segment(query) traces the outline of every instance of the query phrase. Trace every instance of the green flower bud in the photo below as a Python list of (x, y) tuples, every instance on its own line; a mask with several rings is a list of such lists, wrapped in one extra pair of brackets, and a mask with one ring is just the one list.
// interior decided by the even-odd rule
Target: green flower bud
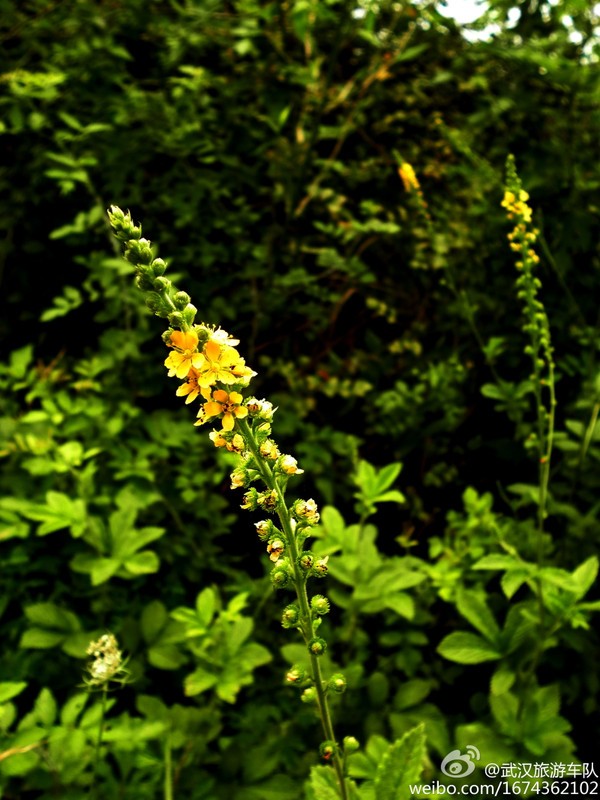
[(193, 304), (189, 303), (188, 304), (183, 311), (183, 316), (186, 323), (191, 326), (193, 323), (197, 312), (197, 308)]
[(332, 759), (336, 752), (337, 747), (334, 741), (329, 740), (321, 743), (319, 750), (320, 754), (324, 759), (328, 761)]
[(171, 281), (169, 279), (162, 277), (156, 277), (153, 282), (153, 288), (158, 292), (163, 292), (168, 290), (171, 285)]
[(165, 344), (170, 345), (171, 343), (171, 335), (172, 331), (173, 330), (169, 329), (165, 331), (164, 331), (161, 338)]
[(294, 683), (301, 684), (306, 678), (306, 671), (301, 667), (294, 665), (286, 674), (285, 679), (287, 683)]
[(309, 652), (316, 656), (320, 656), (324, 654), (327, 648), (327, 644), (325, 640), (319, 637), (314, 637), (309, 641), (308, 646)]
[(141, 239), (137, 240), (133, 239), (129, 241), (128, 240), (125, 251), (125, 258), (131, 263), (135, 264), (150, 265), (153, 260), (153, 255), (150, 243), (147, 239)]
[(301, 695), (301, 701), (308, 704), (309, 703), (315, 702), (317, 698), (317, 694), (316, 689), (313, 685), (304, 690)]
[(165, 272), (167, 266), (165, 262), (162, 258), (157, 258), (152, 261), (150, 266), (153, 274), (156, 277), (162, 276)]
[(355, 737), (351, 736), (346, 736), (343, 740), (344, 753), (349, 754), (355, 752), (359, 749), (360, 745), (358, 741)]
[(329, 613), (330, 608), (330, 604), (328, 599), (322, 595), (314, 595), (311, 600), (311, 607), (314, 612), (319, 615), (322, 616)]
[(153, 281), (146, 275), (142, 273), (138, 273), (135, 279), (135, 283), (138, 289), (142, 291), (148, 292), (153, 290)]
[(168, 318), (169, 324), (174, 328), (181, 329), (184, 325), (184, 318), (180, 312), (173, 312), (168, 314)]
[(336, 673), (329, 678), (328, 684), (328, 688), (332, 691), (340, 694), (346, 691), (347, 685), (346, 679), (344, 675), (340, 673)]
[(131, 239), (140, 239), (142, 231), (141, 226), (135, 226), (132, 220), (130, 212), (125, 213), (117, 206), (113, 205), (107, 212), (110, 224), (116, 237), (121, 241), (126, 242)]
[(289, 582), (290, 578), (288, 570), (283, 566), (276, 566), (272, 571), (270, 575), (272, 584), (275, 589), (284, 588)]
[(191, 298), (185, 291), (179, 291), (173, 296), (173, 300), (177, 309), (181, 311), (185, 309), (190, 302)]
[(164, 303), (162, 299), (159, 295), (153, 292), (146, 296), (145, 301), (147, 307), (155, 314), (160, 315), (164, 308)]
[(282, 616), (282, 626), (287, 629), (295, 627), (298, 622), (300, 615), (299, 607), (295, 604), (289, 604), (284, 610)]

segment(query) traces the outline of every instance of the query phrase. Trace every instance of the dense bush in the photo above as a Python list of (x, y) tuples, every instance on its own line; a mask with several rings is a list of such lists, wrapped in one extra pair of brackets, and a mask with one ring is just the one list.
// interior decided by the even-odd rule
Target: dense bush
[[(599, 716), (598, 639), (590, 620), (597, 608), (600, 374), (597, 299), (599, 189), (598, 22), (589, 4), (571, 0), (512, 3), (494, 0), (477, 28), (493, 25), (494, 32), (475, 36), (441, 15), (437, 3), (237, 0), (25, 2), (0, 1), (2, 187), (0, 423), (0, 628), (0, 786), (3, 798), (81, 798), (93, 779), (99, 796), (257, 799), (335, 797), (319, 769), (304, 792), (303, 782), (318, 759), (319, 734), (314, 711), (282, 683), (288, 665), (305, 661), (303, 645), (279, 626), (281, 599), (272, 590), (261, 547), (228, 487), (235, 456), (215, 449), (174, 396), (161, 368), (167, 352), (105, 216), (111, 202), (131, 209), (169, 264), (169, 277), (192, 296), (202, 320), (239, 336), (240, 350), (257, 372), (252, 391), (276, 404), (278, 441), (296, 454), (305, 473), (298, 486), (323, 507), (315, 554), (330, 555), (327, 671), (344, 670), (350, 690), (334, 702), (337, 735), (355, 735), (366, 748), (350, 759), (350, 775), (364, 780), (361, 797), (374, 797), (372, 781), (386, 745), (424, 722), (427, 747), (424, 778), (448, 781), (438, 768), (450, 750), (476, 744), (483, 763), (592, 761)], [(524, 308), (503, 200), (507, 154), (512, 152), (534, 216), (539, 308)], [(94, 766), (102, 702), (82, 686), (87, 646), (110, 630), (127, 656), (128, 684), (108, 697), (100, 765)], [(549, 395), (530, 374), (546, 380), (549, 354), (536, 356), (536, 312), (549, 318), (557, 400), (553, 431), (548, 432)], [(540, 483), (550, 487), (540, 509)]]

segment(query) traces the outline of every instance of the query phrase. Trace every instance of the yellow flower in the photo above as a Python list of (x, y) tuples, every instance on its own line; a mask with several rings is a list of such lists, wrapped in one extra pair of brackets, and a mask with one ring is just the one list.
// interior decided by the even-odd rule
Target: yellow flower
[(210, 399), (210, 390), (199, 386), (198, 383), (198, 371), (192, 367), (187, 376), (187, 382), (180, 385), (176, 392), (176, 396), (186, 396), (185, 403), (188, 404), (194, 401), (201, 392), (206, 400)]
[(248, 414), (248, 409), (244, 406), (240, 405), (243, 399), (242, 395), (237, 392), (228, 393), (223, 390), (219, 389), (212, 392), (212, 399), (205, 403), (198, 416), (204, 420), (218, 415), (223, 414), (222, 422), (223, 430), (228, 431), (234, 430), (235, 418), (245, 418)]
[(412, 165), (407, 162), (403, 162), (398, 171), (400, 177), (407, 192), (417, 191), (421, 188)]
[(187, 377), (191, 369), (199, 369), (205, 363), (205, 356), (197, 351), (198, 339), (197, 335), (192, 332), (173, 331), (170, 336), (171, 346), (175, 348), (165, 360), (164, 365), (169, 369), (168, 376), (173, 377), (183, 378)]
[(234, 372), (234, 368), (238, 368), (244, 363), (238, 352), (232, 347), (220, 344), (216, 341), (209, 339), (203, 349), (203, 364), (199, 371), (198, 382), (201, 387), (209, 387), (218, 382), (229, 384), (237, 383), (239, 379)]

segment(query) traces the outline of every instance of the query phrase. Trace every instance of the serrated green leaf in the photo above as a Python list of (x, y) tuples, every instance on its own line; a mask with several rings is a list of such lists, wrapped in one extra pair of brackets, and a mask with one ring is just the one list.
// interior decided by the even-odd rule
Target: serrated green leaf
[(376, 800), (394, 800), (410, 796), (409, 784), (418, 782), (422, 772), (424, 759), (426, 754), (424, 725), (422, 724), (405, 734), (402, 738), (391, 745), (378, 766), (374, 782)]

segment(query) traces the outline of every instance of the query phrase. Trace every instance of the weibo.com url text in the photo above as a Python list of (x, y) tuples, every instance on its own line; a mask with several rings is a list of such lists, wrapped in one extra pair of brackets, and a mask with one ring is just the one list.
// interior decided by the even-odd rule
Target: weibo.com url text
[(509, 797), (532, 794), (546, 796), (597, 796), (599, 792), (600, 781), (573, 781), (561, 780), (545, 781), (500, 781), (496, 784), (467, 784), (460, 786), (453, 784), (444, 785), (437, 781), (427, 784), (413, 784), (409, 786), (411, 796), (420, 797), (430, 795), (466, 796)]

